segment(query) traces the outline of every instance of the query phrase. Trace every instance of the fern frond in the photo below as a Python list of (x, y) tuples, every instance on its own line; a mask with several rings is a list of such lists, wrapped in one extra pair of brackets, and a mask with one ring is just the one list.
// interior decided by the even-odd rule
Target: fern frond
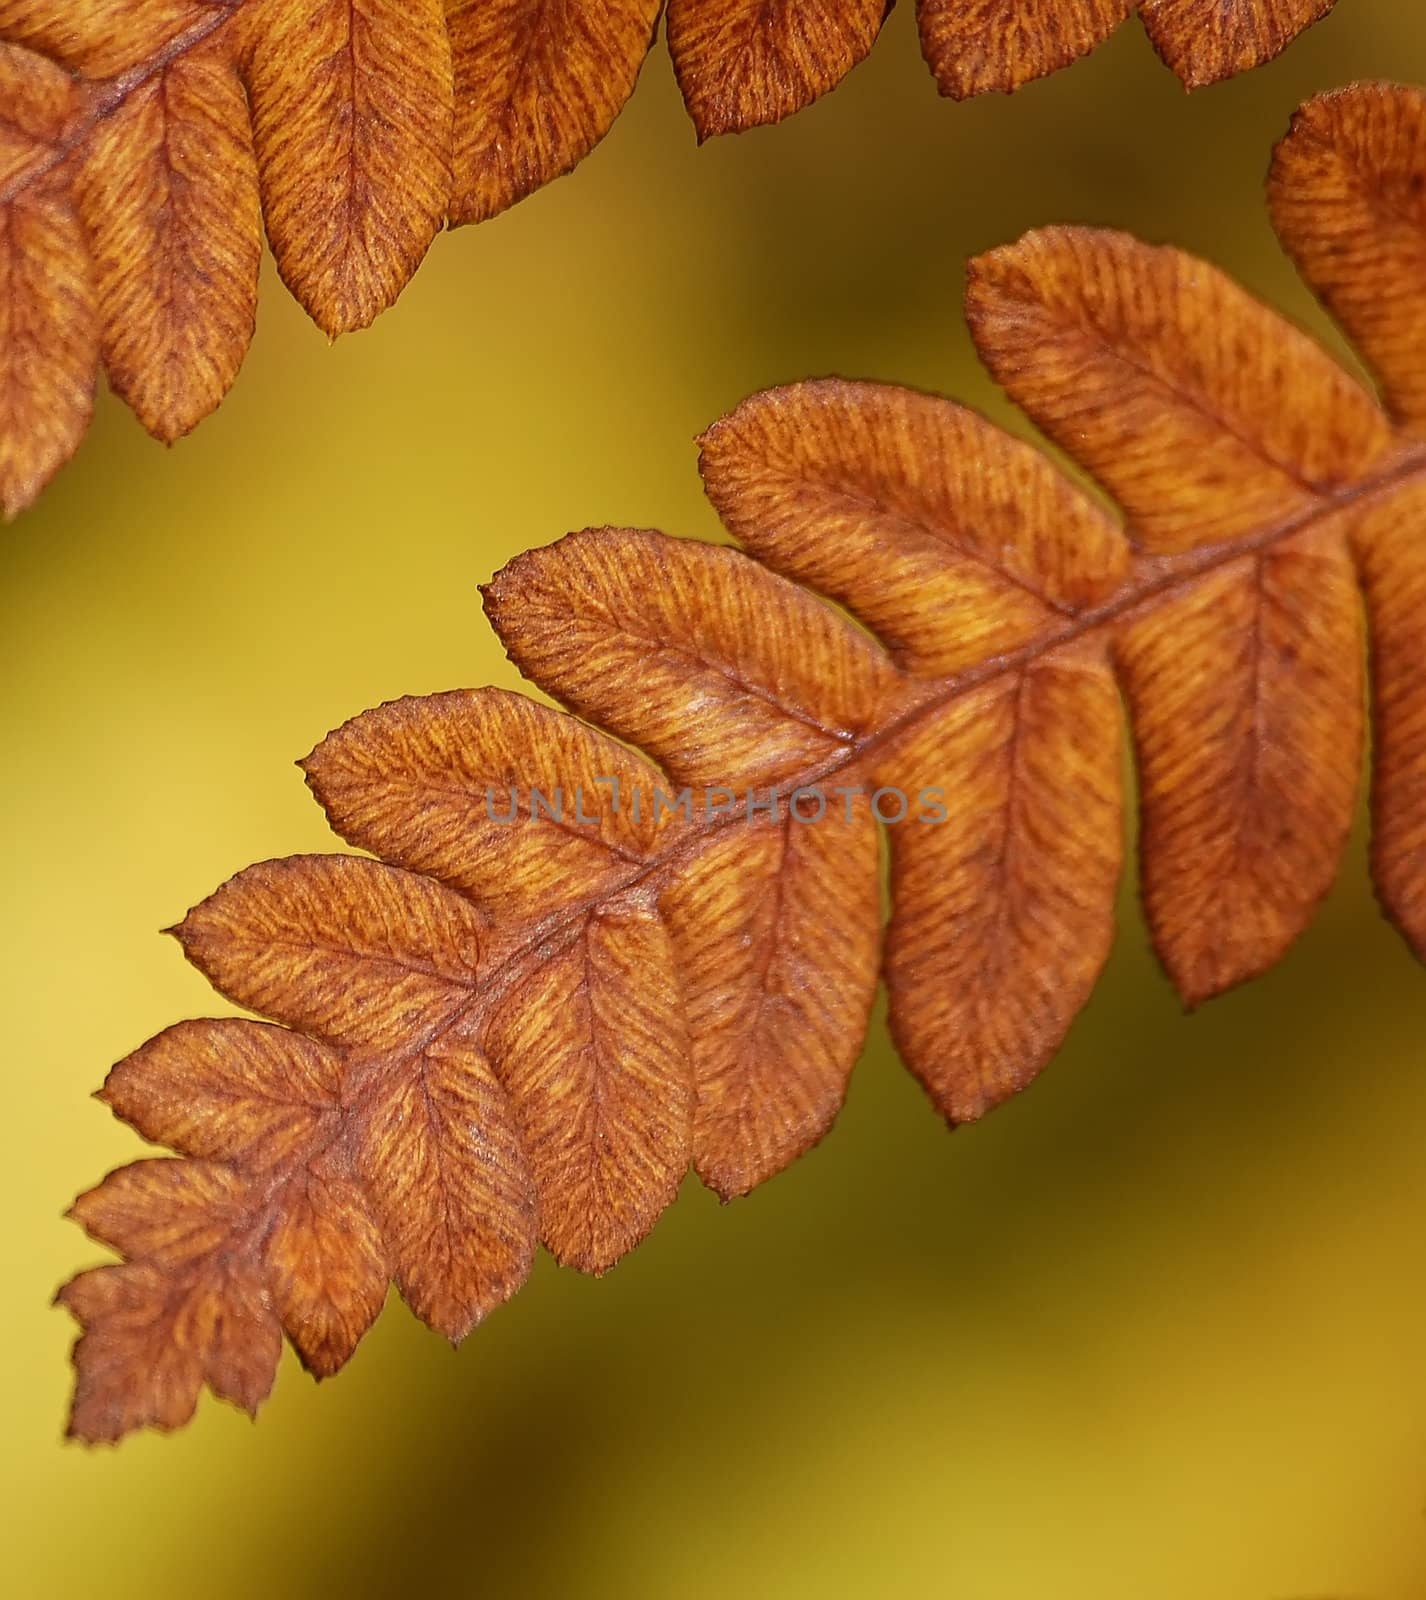
[[(402, 700), (362, 714), (330, 734), (302, 764), (337, 833), (370, 856), (295, 857), (242, 871), (175, 929), (189, 957), (231, 1001), (276, 1021), (184, 1022), (118, 1064), (103, 1093), (116, 1114), (187, 1159), (122, 1169), (77, 1204), (78, 1220), (129, 1259), (79, 1276), (61, 1293), (83, 1324), (73, 1432), (90, 1441), (187, 1418), (203, 1384), (251, 1409), (267, 1390), (282, 1329), (319, 1376), (340, 1367), (377, 1311), (388, 1274), (425, 1321), (456, 1340), (523, 1281), (538, 1236), (562, 1263), (599, 1273), (645, 1236), (690, 1164), (724, 1198), (745, 1193), (793, 1163), (837, 1115), (881, 974), (899, 1051), (950, 1123), (975, 1120), (1030, 1084), (1056, 1052), (1108, 956), (1121, 863), (1125, 710), (1139, 760), (1145, 913), (1164, 966), (1190, 1006), (1269, 968), (1303, 930), (1336, 871), (1352, 819), (1361, 762), (1365, 595), (1375, 724), (1374, 869), (1382, 906), (1426, 957), (1426, 422), (1417, 405), (1426, 358), (1426, 95), (1377, 84), (1312, 102), (1277, 152), (1271, 203), (1287, 244), (1372, 358), (1396, 420), (1316, 344), (1201, 260), (1101, 229), (1047, 228), (972, 263), (968, 310), (980, 352), (1014, 399), (1111, 497), (1115, 514), (1035, 449), (953, 402), (887, 385), (823, 379), (755, 395), (703, 436), (702, 476), (740, 550), (617, 528), (588, 529), (516, 558), (485, 589), (486, 611), (515, 663), (569, 713), (493, 688)], [(878, 865), (883, 836), (891, 847), (892, 906), (883, 957)]]
[[(607, 132), (628, 98), (654, 38), (663, 0), (170, 0), (0, 0), (0, 514), (13, 518), (75, 452), (89, 424), (99, 368), (153, 436), (170, 444), (194, 428), (227, 394), (253, 336), (263, 220), (282, 279), (329, 337), (366, 326), (402, 292), (441, 225), (484, 221), (575, 166)], [(667, 34), (680, 84), (700, 137), (782, 119), (831, 87), (872, 47), (887, 8), (885, 0), (671, 0)], [(1009, 7), (922, 0), (923, 41), (944, 90), (958, 95), (1010, 87), (1052, 69), (1100, 41), (1130, 9), (1129, 0), (1016, 0)], [(1163, 54), (1190, 85), (1227, 74), (1271, 56), (1333, 0), (1145, 0), (1144, 19)]]

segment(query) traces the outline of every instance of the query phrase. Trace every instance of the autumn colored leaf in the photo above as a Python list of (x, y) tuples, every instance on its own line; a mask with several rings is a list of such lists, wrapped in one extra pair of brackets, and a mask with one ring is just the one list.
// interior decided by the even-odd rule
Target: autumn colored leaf
[[(228, 393), (253, 337), (263, 222), (283, 281), (329, 337), (365, 327), (403, 291), (441, 226), (486, 220), (572, 168), (605, 136), (632, 91), (659, 24), (659, 0), (237, 0), (0, 0), (0, 420), (0, 516), (21, 512), (77, 448), (88, 426), (99, 370), (157, 439), (170, 444), (192, 430)], [(699, 138), (782, 120), (834, 86), (873, 46), (889, 0), (668, 0), (666, 33), (679, 83)], [(1135, 8), (1134, 0), (919, 0), (921, 41), (942, 92), (958, 97), (1014, 88), (1093, 49)], [(1142, 0), (1141, 13), (1159, 51), (1190, 87), (1265, 61), (1333, 5), (1325, 0)]]
[[(1190, 90), (1213, 83), (1273, 59), (1302, 31), (1332, 10), (1337, 0), (915, 0), (922, 51), (942, 94), (958, 99), (991, 92), (1010, 92), (1073, 63), (1099, 46), (1131, 15), (1138, 12), (1159, 55)], [(890, 6), (889, 0), (668, 0), (668, 42), (682, 94), (701, 138), (783, 120), (835, 86), (869, 53)]]
[(442, 224), (450, 188), (449, 158), (453, 112), (451, 49), (439, 0), (312, 0), (296, 7), (287, 0), (247, 0), (241, 20), (244, 64), (267, 231), (280, 274), (307, 311), (330, 336), (367, 325), (400, 294)]
[[(248, 868), (189, 913), (175, 930), (188, 955), (230, 1000), (269, 1019), (184, 1022), (114, 1067), (102, 1095), (120, 1117), (182, 1158), (125, 1167), (76, 1204), (76, 1219), (126, 1260), (79, 1275), (61, 1296), (83, 1325), (72, 1432), (89, 1441), (185, 1420), (203, 1385), (251, 1410), (268, 1390), (280, 1328), (318, 1377), (347, 1360), (393, 1280), (417, 1315), (456, 1341), (522, 1283), (538, 1236), (561, 1263), (601, 1273), (649, 1232), (689, 1168), (724, 1199), (748, 1193), (824, 1136), (840, 1109), (880, 976), (899, 1053), (950, 1124), (972, 1122), (1028, 1086), (1054, 1057), (1109, 955), (1121, 867), (1125, 737), (1137, 756), (1144, 911), (1164, 968), (1189, 1007), (1267, 970), (1303, 931), (1336, 872), (1353, 816), (1362, 761), (1365, 637), (1374, 728), (1373, 869), (1381, 904), (1426, 956), (1426, 441), (1416, 410), (1426, 339), (1415, 282), (1426, 218), (1400, 200), (1426, 186), (1426, 94), (1370, 84), (1305, 107), (1272, 170), (1272, 208), (1312, 284), (1364, 340), (1392, 415), (1308, 337), (1203, 261), (1105, 229), (1047, 228), (971, 263), (967, 308), (977, 346), (999, 382), (1091, 481), (951, 401), (883, 384), (824, 379), (756, 394), (702, 437), (703, 483), (740, 549), (618, 528), (588, 529), (517, 557), (484, 589), (487, 613), (517, 666), (567, 711), (491, 688), (396, 700), (329, 733), (302, 765), (335, 830), (364, 855), (301, 856)], [(884, 953), (882, 843), (891, 861)]]
[(99, 368), (153, 436), (169, 444), (194, 428), (227, 394), (253, 337), (263, 222), (281, 277), (328, 336), (365, 327), (402, 292), (443, 224), (483, 219), (573, 166), (606, 131), (629, 94), (653, 35), (659, 0), (512, 0), (480, 5), (429, 0), (0, 0), (0, 222), (0, 513), (22, 511), (77, 447), (88, 425)]
[(722, 828), (700, 845), (661, 897), (660, 909), (670, 932), (689, 1036), (693, 1098), (690, 1155), (701, 1181), (725, 1198), (747, 1193), (815, 1144), (831, 1126), (860, 1048), (877, 981), (880, 912), (879, 833), (867, 795), (855, 795), (847, 809), (812, 826), (784, 814), (775, 826)]
[[(1303, 30), (1329, 14), (1337, 0), (1140, 0), (1139, 10), (1147, 32), (1165, 62), (1191, 90), (1244, 72), (1277, 56)], [(1062, 9), (1077, 9), (1073, 4)]]
[(835, 86), (870, 51), (889, 8), (885, 0), (702, 0), (668, 0), (668, 44), (680, 87), (700, 138), (782, 120)]
[(1419, 358), (1421, 331), (1426, 322), (1426, 121), (1420, 95), (1383, 86), (1375, 93), (1351, 90), (1319, 96), (1301, 109), (1276, 153), (1268, 191), (1274, 225), (1288, 251), (1371, 365), (1394, 420), (1419, 432), (1426, 427), (1426, 363)]
[(0, 509), (9, 515), (30, 502), (54, 471), (69, 457), (89, 424), (93, 403), (99, 334), (95, 292), (86, 244), (73, 201), (53, 166), (51, 151), (79, 116), (77, 92), (62, 67), (0, 42), (0, 94), (7, 111), (0, 128), (0, 199), (4, 224), (0, 236), (0, 416)]
[(1135, 0), (982, 0), (919, 0), (917, 11), (923, 51), (943, 94), (959, 99), (990, 91), (1010, 92), (1030, 81), (1063, 68), (1103, 43), (1136, 8)]
[[(207, 42), (174, 60), (165, 72), (135, 91), (93, 130), (88, 157), (76, 172), (74, 199), (92, 245), (102, 360), (111, 385), (156, 438), (171, 443), (222, 400), (235, 378), (254, 331), (261, 246), (258, 175), (244, 87), (231, 63)], [(144, 270), (143, 263), (169, 263), (166, 271)]]
[(152, 434), (171, 444), (223, 400), (253, 335), (263, 216), (280, 271), (310, 314), (329, 335), (364, 326), (400, 292), (443, 222), (449, 193), (452, 101), (450, 46), (438, 0), (353, 7), (345, 0), (300, 5), (276, 0), (0, 0), (0, 28), (9, 149), (0, 196), (10, 248), (23, 258), (8, 270), (0, 311), (0, 506), (8, 516), (22, 509), (78, 445), (87, 424), (99, 365)]
[(455, 186), (449, 214), (453, 223), (477, 222), (495, 214), (574, 167), (607, 132), (628, 99), (653, 39), (663, 0), (446, 0), (446, 15), (454, 56), (455, 92), (454, 165)]

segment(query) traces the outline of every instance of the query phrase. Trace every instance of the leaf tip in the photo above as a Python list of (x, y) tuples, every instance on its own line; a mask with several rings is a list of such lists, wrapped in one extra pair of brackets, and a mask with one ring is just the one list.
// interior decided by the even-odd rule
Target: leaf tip
[(319, 785), (321, 771), (327, 763), (331, 746), (349, 729), (361, 721), (361, 717), (352, 717), (336, 728), (329, 731), (305, 754), (294, 761), (294, 765), (303, 775), (306, 784), (321, 805), (326, 806)]
[(8, 526), (33, 505), (44, 485), (44, 480), (36, 479), (6, 486), (0, 486), (0, 522)]
[(1196, 960), (1179, 952), (1177, 957), (1160, 949), (1158, 953), (1184, 1014), (1189, 1017), (1207, 1004), (1265, 974), (1281, 959), (1286, 949), (1277, 949), (1272, 954), (1249, 960), (1215, 959), (1212, 952), (1201, 952)]
[(117, 1436), (101, 1434), (86, 1430), (74, 1415), (71, 1415), (64, 1428), (63, 1439), (66, 1444), (75, 1444), (87, 1450), (114, 1446), (119, 1442)]
[(1173, 986), (1185, 1016), (1191, 1016), (1210, 1001), (1219, 997), (1248, 980), (1230, 978), (1210, 979), (1200, 976), (1185, 975), (1173, 979)]
[(973, 335), (994, 310), (993, 302), (998, 292), (1004, 288), (1012, 276), (1012, 267), (1017, 264), (1012, 252), (1019, 252), (1033, 235), (1025, 234), (1017, 243), (1000, 246), (969, 259), (966, 264), (963, 303), (964, 314)]

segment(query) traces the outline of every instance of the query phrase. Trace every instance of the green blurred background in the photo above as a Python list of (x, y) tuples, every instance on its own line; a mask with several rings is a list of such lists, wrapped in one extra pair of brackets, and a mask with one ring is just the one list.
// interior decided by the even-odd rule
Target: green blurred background
[(890, 1051), (879, 1016), (834, 1136), (762, 1193), (724, 1209), (693, 1185), (643, 1248), (600, 1283), (540, 1264), (528, 1289), (455, 1354), (393, 1301), (345, 1374), (319, 1391), (288, 1357), (258, 1426), (209, 1399), (188, 1431), (94, 1452), (60, 1444), (71, 1325), (45, 1303), (62, 1277), (102, 1255), (58, 1216), (73, 1193), (143, 1148), (88, 1097), (111, 1062), (173, 1019), (224, 1010), (158, 930), (247, 861), (333, 844), (292, 763), (349, 713), (404, 693), (516, 680), (480, 616), (475, 586), (515, 552), (590, 522), (614, 521), (713, 536), (695, 473), (694, 433), (756, 388), (826, 371), (904, 381), (953, 393), (1020, 427), (978, 369), (960, 317), (963, 259), (1050, 220), (1107, 222), (1198, 249), (1319, 330), (1325, 326), (1275, 247), (1260, 200), (1269, 149), (1301, 98), (1362, 75), (1426, 79), (1426, 19), (1415, 0), (1347, 0), (1272, 66), (1189, 99), (1131, 24), (1099, 55), (1009, 101), (941, 103), (918, 56), (909, 4), (841, 90), (786, 125), (696, 149), (661, 50), (612, 136), (579, 171), (493, 223), (440, 240), (403, 301), (372, 330), (330, 348), (271, 279), (252, 356), (224, 409), (170, 454), (107, 399), (80, 457), (1, 543), (8, 1062), (4, 1159), (7, 1562), (23, 1595), (739, 1597), (934, 1593), (974, 1599), (1405, 1600), (1426, 1594), (1425, 976), (1373, 910), (1358, 832), (1339, 890), (1280, 971), (1186, 1019), (1151, 960), (1128, 885), (1120, 944), (1096, 997), (1040, 1084), (980, 1127), (948, 1136)]

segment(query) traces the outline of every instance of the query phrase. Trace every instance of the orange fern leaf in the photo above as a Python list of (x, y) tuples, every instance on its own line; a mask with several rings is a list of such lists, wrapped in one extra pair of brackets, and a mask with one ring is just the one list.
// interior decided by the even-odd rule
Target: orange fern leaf
[[(168, 444), (192, 430), (227, 394), (253, 336), (263, 219), (282, 279), (330, 337), (366, 326), (402, 292), (441, 225), (484, 221), (575, 166), (608, 131), (633, 89), (663, 8), (660, 0), (298, 0), (0, 0), (0, 273), (0, 515), (15, 516), (75, 451), (88, 426), (99, 367), (151, 434)], [(700, 137), (780, 120), (832, 87), (873, 45), (887, 1), (671, 0), (666, 31), (679, 82)], [(993, 5), (921, 0), (922, 41), (943, 90), (956, 96), (1012, 87), (1064, 64), (1100, 41), (1132, 8), (1131, 0), (1000, 0)], [(1143, 16), (1162, 54), (1190, 85), (1266, 60), (1333, 3), (1319, 0), (1144, 0)]]
[(7, 115), (0, 141), (0, 239), (5, 289), (0, 295), (0, 512), (13, 517), (75, 451), (88, 425), (99, 366), (149, 431), (168, 444), (192, 430), (227, 394), (253, 336), (263, 220), (281, 277), (330, 337), (366, 326), (400, 295), (443, 223), (481, 220), (568, 169), (605, 133), (627, 97), (652, 36), (659, 0), (610, 0), (598, 6), (507, 0), (500, 5), (387, 0), (359, 7), (331, 0), (0, 0), (0, 89)]
[(285, 0), (63, 0), (0, 0), (0, 70), (15, 119), (0, 201), (12, 247), (24, 247), (25, 270), (9, 273), (0, 337), (0, 504), (8, 516), (23, 508), (78, 445), (88, 423), (98, 362), (150, 433), (168, 443), (192, 429), (227, 394), (253, 335), (263, 214), (280, 272), (309, 313), (331, 335), (365, 325), (401, 291), (442, 223), (448, 198), (452, 103), (450, 48), (438, 0), (354, 9), (343, 0), (296, 8)]
[[(941, 93), (956, 99), (1016, 89), (1067, 66), (1105, 42), (1128, 17), (1138, 12), (1159, 55), (1191, 90), (1250, 69), (1275, 57), (1302, 31), (1331, 12), (1337, 0), (915, 0), (921, 48)], [(802, 3), (786, 0), (668, 0), (668, 41), (683, 96), (701, 138), (782, 120), (837, 85), (870, 50), (891, 5), (885, 0)]]

